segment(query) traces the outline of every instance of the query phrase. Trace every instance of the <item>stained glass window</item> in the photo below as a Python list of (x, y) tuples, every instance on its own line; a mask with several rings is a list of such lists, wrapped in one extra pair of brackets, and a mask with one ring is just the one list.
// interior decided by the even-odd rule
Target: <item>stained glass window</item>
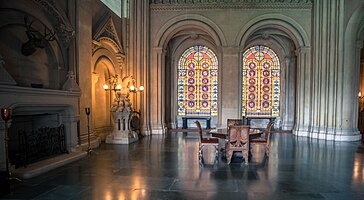
[(217, 115), (218, 87), (218, 61), (214, 51), (204, 46), (199, 45), (187, 48), (179, 59), (178, 66), (178, 115), (209, 115), (213, 116)]
[(243, 55), (242, 84), (242, 116), (279, 116), (280, 96), (280, 65), (279, 58), (273, 50), (265, 46), (255, 46), (246, 50)]

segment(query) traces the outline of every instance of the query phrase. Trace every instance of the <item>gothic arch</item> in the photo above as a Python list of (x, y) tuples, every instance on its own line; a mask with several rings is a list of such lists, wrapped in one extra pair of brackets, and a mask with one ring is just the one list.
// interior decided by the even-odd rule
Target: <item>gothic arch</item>
[[(348, 105), (352, 105), (346, 110), (351, 110), (350, 112), (352, 115), (353, 121), (353, 127), (357, 127), (358, 117), (359, 100), (358, 100), (357, 96), (360, 89), (363, 89), (363, 85), (359, 82), (360, 80), (360, 67), (360, 54), (361, 50), (364, 46), (364, 12), (362, 12), (364, 8), (364, 4), (363, 4), (357, 8), (350, 17), (347, 24), (348, 24), (345, 30), (344, 47), (344, 54), (342, 64), (342, 68), (346, 67), (343, 74), (343, 80), (351, 80), (347, 84), (343, 84), (343, 96), (347, 96), (348, 98), (343, 99), (343, 104)], [(342, 120), (340, 118), (340, 123)]]
[[(240, 47), (242, 52), (247, 48), (257, 43), (267, 43), (277, 54), (280, 59), (281, 65), (281, 93), (280, 100), (281, 104), (280, 109), (281, 113), (277, 125), (286, 130), (290, 130), (294, 127), (295, 121), (294, 119), (296, 114), (296, 88), (295, 79), (298, 69), (304, 66), (301, 64), (296, 64), (297, 59), (295, 54), (295, 50), (301, 47), (309, 46), (310, 42), (303, 28), (296, 22), (292, 19), (286, 16), (278, 14), (266, 14), (253, 19), (246, 24), (240, 31), (236, 39), (235, 44)], [(238, 64), (242, 65), (242, 61)]]
[[(188, 44), (190, 45), (203, 44), (210, 44), (209, 47), (213, 49), (218, 57), (221, 53), (219, 52), (220, 48), (219, 47), (227, 45), (227, 42), (222, 30), (211, 20), (203, 16), (195, 14), (185, 14), (173, 18), (163, 25), (161, 27), (157, 33), (154, 41), (152, 44), (151, 61), (151, 65), (155, 67), (156, 71), (163, 71), (163, 74), (157, 76), (157, 82), (164, 82), (169, 81), (171, 84), (167, 87), (158, 89), (153, 93), (158, 94), (167, 94), (164, 96), (173, 96), (174, 91), (173, 89), (176, 76), (172, 76), (177, 70), (171, 71), (172, 64), (173, 65), (178, 54), (180, 55), (183, 47)], [(170, 126), (174, 128), (176, 122), (175, 115), (176, 111), (167, 112), (170, 110), (174, 110), (175, 105), (174, 106), (170, 99), (161, 101), (160, 107), (162, 127), (155, 128), (164, 131), (166, 122), (171, 122)], [(169, 46), (173, 43), (174, 47)], [(172, 74), (170, 76), (166, 74)]]
[(155, 47), (165, 47), (172, 37), (180, 31), (183, 30), (190, 29), (190, 28), (204, 31), (205, 33), (213, 38), (214, 42), (217, 46), (226, 46), (227, 42), (224, 35), (222, 30), (213, 22), (209, 19), (203, 16), (195, 14), (191, 14), (189, 15), (181, 15), (174, 18), (170, 20), (165, 24), (161, 27), (156, 35), (156, 39), (153, 45)]
[(93, 119), (94, 131), (100, 138), (104, 139), (110, 128), (111, 124), (111, 115), (109, 111), (111, 106), (111, 102), (113, 95), (112, 93), (104, 90), (102, 86), (105, 84), (108, 84), (108, 79), (117, 75), (121, 75), (122, 66), (125, 64), (125, 55), (121, 54), (121, 49), (117, 42), (111, 38), (105, 37), (100, 35), (100, 37), (93, 41), (93, 51), (91, 63), (92, 81), (92, 104)]
[(296, 48), (310, 46), (310, 41), (307, 35), (305, 30), (294, 20), (286, 16), (279, 14), (266, 14), (255, 18), (250, 21), (241, 29), (236, 38), (235, 43), (238, 46), (244, 46), (246, 42), (252, 34), (258, 30), (267, 27), (273, 28), (281, 30), (285, 33), (294, 41)]

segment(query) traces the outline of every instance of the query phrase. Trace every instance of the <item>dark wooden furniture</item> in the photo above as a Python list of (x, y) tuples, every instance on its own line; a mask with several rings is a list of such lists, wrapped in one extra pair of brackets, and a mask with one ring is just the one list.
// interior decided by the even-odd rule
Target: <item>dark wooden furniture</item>
[(143, 136), (140, 129), (141, 128), (140, 113), (141, 112), (133, 111), (130, 113), (129, 120), (129, 126), (130, 130), (136, 132), (138, 135), (139, 140), (142, 136), (143, 138)]
[(184, 116), (186, 117), (182, 117), (183, 125), (184, 126), (181, 128), (186, 129), (188, 128), (188, 122), (187, 124), (188, 120), (205, 120), (206, 122), (206, 129), (211, 129), (211, 117), (207, 117), (195, 116)]
[[(209, 131), (209, 134), (213, 137), (224, 139), (228, 139), (227, 138), (228, 129), (213, 129)], [(256, 138), (261, 136), (262, 133), (263, 135), (263, 131), (258, 129), (249, 129), (249, 132), (250, 138)]]
[(218, 138), (208, 137), (208, 138), (203, 137), (203, 135), (201, 125), (199, 121), (195, 121), (195, 123), (199, 131), (199, 160), (201, 164), (203, 164), (203, 160), (202, 153), (204, 147), (207, 146), (211, 146), (215, 147), (215, 164), (218, 160), (219, 147), (219, 143)]
[(266, 128), (263, 132), (264, 132), (264, 137), (254, 138), (253, 137), (250, 141), (251, 145), (265, 145), (265, 154), (268, 158), (269, 154), (269, 145), (270, 147), (269, 141), (272, 128), (274, 124), (274, 122), (272, 121), (270, 122), (269, 122)]
[(250, 147), (249, 149), (249, 134), (250, 126), (248, 125), (244, 125), (242, 126), (229, 126), (227, 137), (226, 149), (226, 153), (227, 163), (230, 164), (233, 153), (238, 151), (241, 152), (245, 161), (245, 164), (248, 164), (248, 159)]

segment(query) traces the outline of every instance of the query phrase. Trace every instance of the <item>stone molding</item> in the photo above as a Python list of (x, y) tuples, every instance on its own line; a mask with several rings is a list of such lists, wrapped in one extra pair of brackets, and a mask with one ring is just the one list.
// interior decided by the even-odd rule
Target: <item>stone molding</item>
[(203, 0), (186, 0), (182, 1), (172, 0), (167, 1), (157, 0), (150, 0), (150, 6), (152, 11), (178, 10), (183, 10), (187, 9), (191, 10), (212, 9), (312, 9), (312, 2), (309, 0), (235, 0), (233, 3), (232, 0), (209, 0), (211, 1)]
[[(105, 23), (97, 30), (93, 37), (95, 41), (101, 42), (101, 40), (106, 40), (113, 44), (114, 51), (119, 53), (124, 54), (124, 50), (122, 45), (119, 39), (114, 23), (111, 17), (109, 17)], [(93, 47), (93, 51), (94, 53), (97, 49), (97, 45), (94, 45)]]
[(69, 47), (70, 43), (73, 38), (75, 34), (75, 32), (73, 28), (69, 22), (68, 19), (62, 16), (56, 6), (53, 0), (32, 0), (37, 3), (41, 6), (50, 14), (54, 17), (56, 23), (54, 27), (55, 30), (63, 46), (67, 48)]
[(93, 36), (94, 40), (92, 42), (92, 52), (93, 54), (98, 50), (106, 47), (102, 45), (105, 43), (109, 44), (111, 47), (119, 65), (120, 68), (124, 65), (126, 58), (125, 54), (124, 49), (120, 41), (113, 21), (111, 17), (109, 17), (103, 26), (102, 26), (97, 30), (95, 35)]

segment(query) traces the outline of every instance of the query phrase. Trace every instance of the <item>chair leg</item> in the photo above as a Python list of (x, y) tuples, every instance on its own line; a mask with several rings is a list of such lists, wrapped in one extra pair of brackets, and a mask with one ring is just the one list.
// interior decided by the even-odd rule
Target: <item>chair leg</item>
[(249, 153), (249, 148), (247, 149), (242, 151), (243, 157), (245, 161), (245, 164), (248, 165)]
[(226, 153), (227, 164), (230, 164), (233, 153), (233, 151), (227, 150)]
[(198, 157), (201, 164), (203, 157), (202, 159), (202, 155), (203, 145), (200, 145), (199, 148), (199, 150)]
[(264, 152), (266, 152), (266, 156), (269, 157), (269, 149), (270, 151), (269, 146), (267, 143), (266, 147), (266, 151)]

